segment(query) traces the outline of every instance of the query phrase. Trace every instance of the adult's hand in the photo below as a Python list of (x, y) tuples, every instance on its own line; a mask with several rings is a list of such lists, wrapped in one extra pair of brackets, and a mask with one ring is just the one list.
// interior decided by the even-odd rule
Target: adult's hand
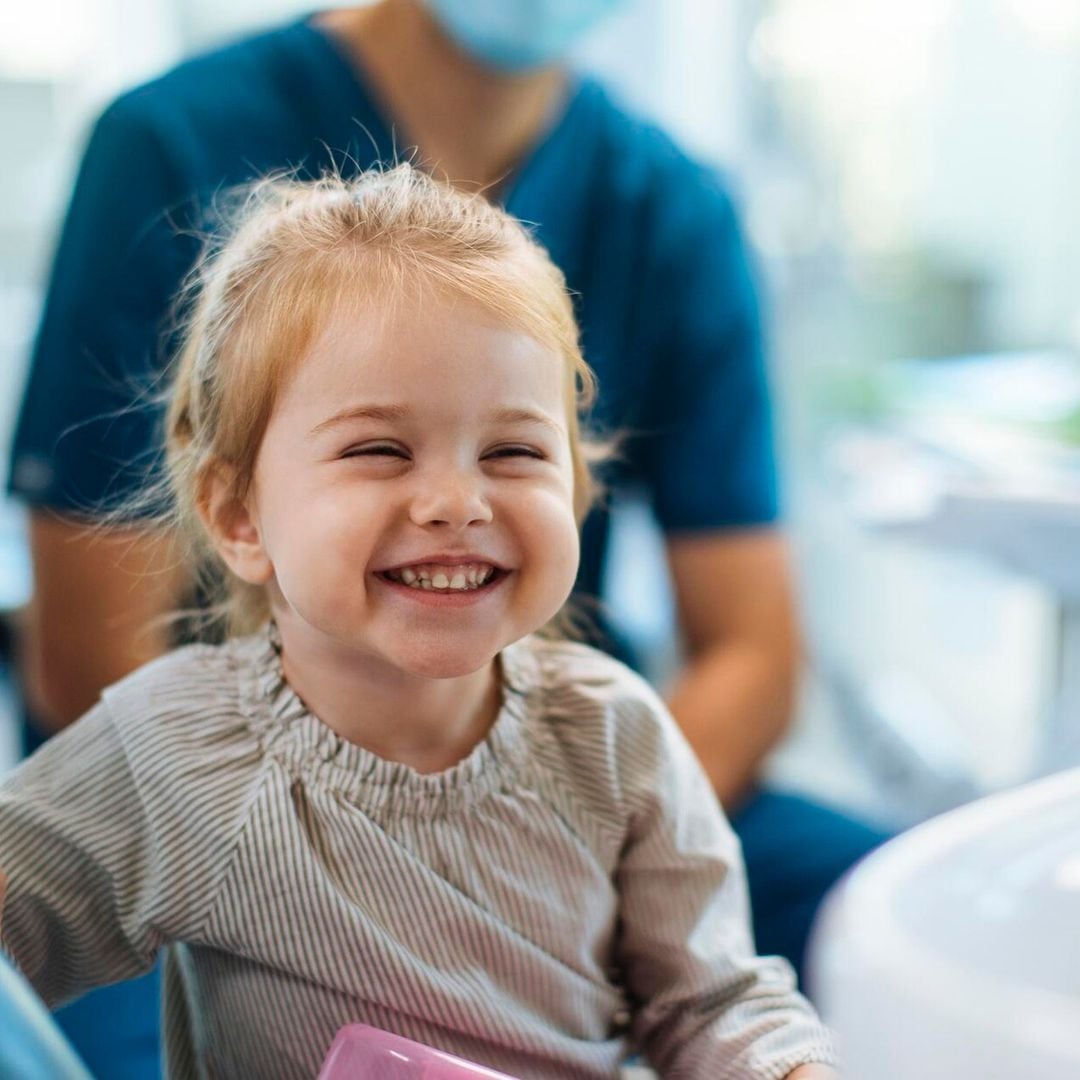
[(840, 1080), (840, 1074), (831, 1067), (819, 1064), (801, 1065), (788, 1075), (784, 1080)]

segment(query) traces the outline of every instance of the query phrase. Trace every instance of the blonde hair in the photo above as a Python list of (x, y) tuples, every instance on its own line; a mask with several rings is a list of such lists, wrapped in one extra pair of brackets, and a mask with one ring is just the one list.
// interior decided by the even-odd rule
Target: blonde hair
[(335, 174), (310, 183), (282, 177), (262, 180), (249, 189), (229, 230), (208, 249), (191, 274), (186, 291), (192, 298), (186, 317), (165, 420), (167, 524), (185, 543), (189, 568), (200, 591), (211, 601), (207, 619), (224, 619), (229, 633), (250, 633), (270, 616), (265, 590), (240, 581), (225, 568), (197, 511), (212, 473), (225, 465), (233, 499), (243, 502), (250, 490), (259, 448), (279, 392), (312, 341), (340, 304), (372, 299), (390, 305), (429, 287), (473, 302), (555, 351), (565, 364), (566, 411), (573, 468), (575, 514), (579, 527), (599, 493), (592, 466), (607, 455), (607, 448), (584, 437), (579, 417), (595, 400), (596, 379), (582, 356), (572, 302), (563, 276), (540, 245), (513, 218), (478, 195), (464, 194), (405, 163), (345, 180)]

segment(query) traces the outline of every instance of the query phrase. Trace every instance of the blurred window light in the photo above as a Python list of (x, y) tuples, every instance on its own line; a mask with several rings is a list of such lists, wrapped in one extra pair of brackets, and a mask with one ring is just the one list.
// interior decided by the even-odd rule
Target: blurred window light
[(841, 199), (842, 215), (848, 226), (852, 239), (861, 249), (887, 251), (910, 244), (916, 197), (907, 141), (896, 137), (896, 132), (870, 128), (853, 140), (848, 149), (848, 166), (841, 180)]
[(1058, 866), (1055, 876), (1055, 882), (1059, 888), (1074, 891), (1080, 892), (1080, 855), (1074, 855), (1062, 861)]
[(926, 64), (927, 50), (955, 13), (955, 0), (909, 0), (904, 4), (867, 3), (863, 0), (782, 0), (756, 27), (750, 46), (751, 63), (765, 76), (809, 81), (856, 91), (860, 98), (880, 103), (905, 98), (919, 89)]
[(32, 3), (19, 0), (0, 5), (0, 77), (14, 81), (49, 80), (63, 77), (91, 58), (95, 34), (97, 7), (91, 0), (36, 0)]
[(807, 256), (819, 250), (828, 238), (828, 228), (822, 203), (813, 189), (803, 178), (785, 172), (765, 176), (755, 183), (754, 194), (747, 211), (747, 228), (756, 248), (767, 257), (776, 258)]
[(1023, 27), (1039, 45), (1059, 48), (1065, 50), (1073, 48), (1080, 44), (1080, 4), (1075, 0), (1001, 0), (1005, 11)]
[(250, 33), (254, 30), (309, 15), (317, 9), (366, 6), (375, 0), (320, 0), (319, 4), (307, 0), (229, 0), (223, 4), (220, 0), (172, 0), (179, 20), (184, 28), (187, 50), (210, 48), (224, 40)]

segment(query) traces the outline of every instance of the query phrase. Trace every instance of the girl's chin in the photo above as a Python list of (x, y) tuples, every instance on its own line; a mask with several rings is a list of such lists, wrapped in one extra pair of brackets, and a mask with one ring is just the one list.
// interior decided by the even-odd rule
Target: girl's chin
[(467, 677), (474, 674), (492, 661), (495, 657), (489, 657), (478, 664), (461, 664), (450, 661), (444, 662), (435, 661), (427, 663), (420, 663), (410, 664), (405, 670), (413, 676), (435, 680), (447, 680)]
[(461, 641), (421, 646), (419, 642), (414, 642), (406, 649), (388, 659), (403, 671), (416, 676), (431, 679), (448, 679), (461, 678), (472, 675), (490, 665), (506, 643), (497, 644), (491, 643), (481, 647), (465, 647)]

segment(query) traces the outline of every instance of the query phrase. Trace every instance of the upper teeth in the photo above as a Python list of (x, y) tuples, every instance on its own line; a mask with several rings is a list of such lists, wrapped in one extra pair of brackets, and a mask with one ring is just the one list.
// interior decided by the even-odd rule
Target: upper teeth
[(450, 567), (437, 564), (423, 564), (386, 571), (386, 576), (414, 588), (427, 589), (439, 589), (466, 590), (478, 588), (486, 583), (494, 571), (494, 567), (489, 564), (461, 564)]

